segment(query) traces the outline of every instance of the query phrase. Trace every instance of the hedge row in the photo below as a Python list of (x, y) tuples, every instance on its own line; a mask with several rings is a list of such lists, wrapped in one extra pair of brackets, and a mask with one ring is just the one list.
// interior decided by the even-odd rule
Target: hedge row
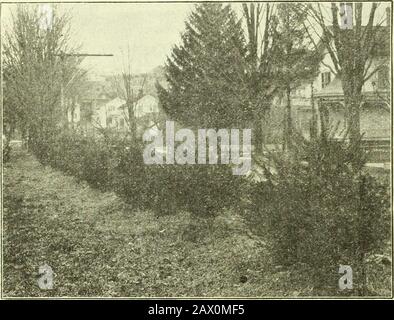
[(89, 137), (78, 135), (72, 132), (67, 132), (54, 135), (44, 143), (35, 143), (33, 149), (38, 158), (43, 164), (52, 166), (89, 183), (93, 187), (107, 191), (114, 191), (135, 207), (145, 209), (151, 209), (160, 214), (168, 214), (177, 211), (187, 211), (200, 216), (214, 216), (224, 208), (238, 204), (244, 179), (238, 176), (233, 176), (231, 168), (227, 165), (146, 165), (143, 161), (143, 146), (129, 141), (116, 138), (111, 138), (99, 140)]
[(338, 289), (338, 270), (340, 264), (353, 267), (355, 287), (365, 290), (365, 258), (368, 253), (381, 249), (390, 232), (390, 198), (386, 187), (363, 171), (364, 159), (358, 148), (322, 139), (317, 139), (283, 154), (271, 154), (270, 168), (266, 167), (266, 180), (258, 183), (246, 182), (244, 178), (232, 175), (231, 167), (223, 165), (144, 165), (142, 146), (118, 139), (96, 140), (71, 133), (61, 133), (34, 145), (35, 153), (42, 163), (50, 165), (89, 183), (96, 188), (114, 191), (135, 207), (152, 210), (159, 214), (169, 214), (179, 211), (187, 211), (200, 216), (214, 216), (227, 207), (236, 207), (243, 203), (251, 204), (248, 210), (239, 210), (248, 213), (244, 216), (251, 229), (261, 236), (270, 248), (274, 262), (291, 270), (295, 267), (306, 270), (305, 284), (329, 295)]

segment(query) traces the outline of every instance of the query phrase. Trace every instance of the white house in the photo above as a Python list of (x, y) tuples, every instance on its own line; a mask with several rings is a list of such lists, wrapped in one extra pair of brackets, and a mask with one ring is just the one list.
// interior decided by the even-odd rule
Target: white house
[(136, 107), (135, 114), (136, 118), (140, 118), (147, 115), (154, 113), (158, 113), (159, 111), (158, 101), (157, 98), (156, 98), (151, 95), (145, 95), (137, 102)]
[[(381, 40), (375, 47), (366, 77), (370, 76), (362, 87), (360, 111), (360, 132), (363, 136), (363, 142), (370, 154), (371, 161), (388, 161), (390, 144), (390, 113), (391, 109), (390, 96), (390, 68), (389, 64), (390, 58), (390, 27), (389, 22), (387, 26), (374, 26)], [(292, 93), (292, 104), (294, 123), (295, 127), (305, 136), (309, 136), (314, 115), (318, 118), (322, 116), (328, 120), (328, 125), (338, 130), (334, 133), (337, 137), (342, 136), (348, 128), (341, 78), (331, 72), (336, 69), (326, 48), (323, 53), (324, 57), (320, 65), (319, 74), (312, 82), (306, 82)], [(389, 15), (387, 20), (391, 21)]]
[[(106, 103), (96, 110), (93, 118), (94, 120), (94, 125), (99, 128), (110, 128), (122, 131), (127, 129), (128, 121), (128, 111), (126, 107), (126, 101), (118, 97)], [(147, 127), (151, 127), (154, 123), (153, 119), (159, 112), (158, 100), (154, 97), (150, 95), (146, 95), (136, 102), (134, 109), (135, 118), (137, 119), (137, 129), (140, 131)]]

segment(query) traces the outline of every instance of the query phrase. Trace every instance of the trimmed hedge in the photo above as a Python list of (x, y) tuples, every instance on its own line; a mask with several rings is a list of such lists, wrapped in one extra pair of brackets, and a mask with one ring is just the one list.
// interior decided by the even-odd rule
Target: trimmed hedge
[(111, 138), (99, 140), (79, 135), (72, 132), (54, 134), (51, 139), (46, 139), (46, 143), (34, 143), (34, 152), (42, 163), (58, 169), (81, 180), (85, 180), (93, 187), (106, 191), (112, 190), (122, 197), (129, 203), (137, 208), (154, 210), (157, 214), (169, 214), (179, 211), (187, 211), (193, 214), (203, 216), (214, 216), (226, 207), (238, 204), (243, 184), (245, 183), (243, 178), (232, 174), (231, 167), (227, 165), (146, 165), (143, 161), (143, 145), (118, 138)]

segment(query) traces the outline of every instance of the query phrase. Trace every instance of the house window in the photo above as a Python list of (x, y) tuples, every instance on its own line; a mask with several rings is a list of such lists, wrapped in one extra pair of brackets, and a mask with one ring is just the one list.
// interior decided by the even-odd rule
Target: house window
[(388, 67), (383, 67), (382, 69), (378, 71), (378, 75), (377, 84), (378, 89), (388, 89), (389, 87), (389, 71)]
[(321, 74), (322, 88), (325, 88), (331, 81), (331, 73), (329, 72), (324, 72), (322, 73)]

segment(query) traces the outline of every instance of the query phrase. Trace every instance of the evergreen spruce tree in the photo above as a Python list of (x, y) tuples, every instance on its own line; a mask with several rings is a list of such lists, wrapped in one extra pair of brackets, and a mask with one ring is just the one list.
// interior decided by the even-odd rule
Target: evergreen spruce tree
[(193, 127), (212, 128), (244, 127), (253, 117), (253, 112), (248, 101), (248, 91), (246, 71), (246, 60), (247, 50), (244, 35), (240, 21), (229, 5), (205, 3), (196, 6), (195, 10), (191, 15), (186, 23), (186, 29), (182, 36), (182, 45), (174, 47), (171, 56), (167, 59), (166, 76), (169, 86), (166, 90), (158, 84), (159, 98), (164, 110), (170, 118), (184, 125)]

